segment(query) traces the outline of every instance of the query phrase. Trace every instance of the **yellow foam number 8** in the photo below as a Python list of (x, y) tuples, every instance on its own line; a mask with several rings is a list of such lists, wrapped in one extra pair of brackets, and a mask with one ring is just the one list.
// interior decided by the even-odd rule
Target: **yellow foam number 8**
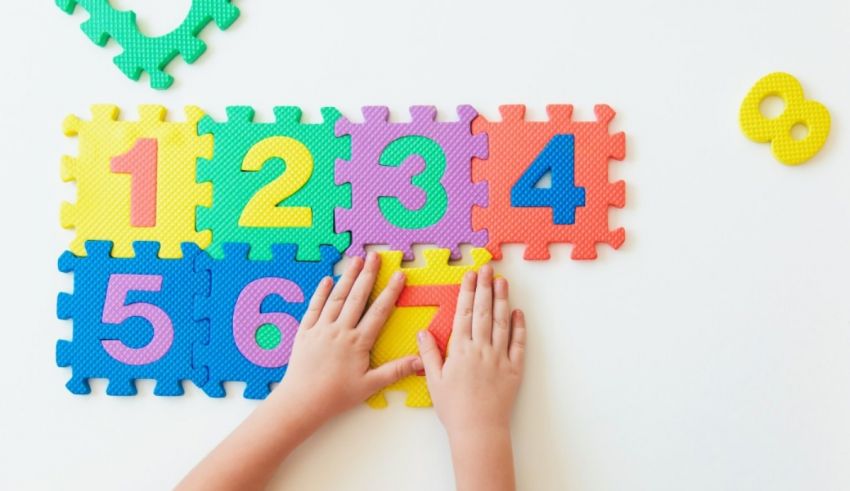
[[(761, 143), (770, 142), (773, 153), (780, 162), (789, 165), (799, 165), (810, 159), (823, 147), (829, 134), (831, 123), (829, 111), (821, 103), (804, 98), (802, 86), (794, 77), (786, 73), (777, 72), (767, 75), (757, 82), (746, 96), (740, 108), (740, 124), (743, 131), (749, 139)], [(760, 104), (770, 96), (780, 97), (784, 102), (785, 108), (782, 114), (774, 118), (769, 118), (762, 114)], [(794, 137), (791, 129), (800, 124), (807, 129), (808, 134), (800, 139)]]
[(257, 192), (245, 207), (239, 221), (239, 225), (245, 227), (312, 227), (312, 209), (308, 207), (282, 207), (278, 205), (294, 194), (305, 185), (313, 173), (314, 161), (309, 149), (299, 141), (288, 137), (276, 136), (261, 141), (249, 150), (242, 163), (242, 171), (260, 171), (268, 161), (276, 158), (284, 161), (285, 169), (283, 173)]

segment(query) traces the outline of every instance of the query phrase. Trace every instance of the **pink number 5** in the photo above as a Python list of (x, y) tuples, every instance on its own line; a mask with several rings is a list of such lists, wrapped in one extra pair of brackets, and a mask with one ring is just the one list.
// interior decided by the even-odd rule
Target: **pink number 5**
[[(268, 368), (282, 367), (288, 363), (292, 348), (295, 333), (298, 327), (298, 321), (287, 313), (260, 313), (261, 305), (268, 296), (277, 295), (287, 302), (304, 303), (304, 294), (297, 284), (283, 278), (261, 278), (250, 283), (242, 290), (235, 305), (233, 317), (233, 333), (236, 346), (247, 359), (256, 365)], [(267, 350), (259, 346), (255, 337), (258, 329), (265, 324), (273, 324), (280, 332), (280, 341), (275, 348)]]
[(132, 348), (127, 346), (119, 340), (102, 340), (102, 345), (109, 355), (121, 362), (130, 365), (142, 365), (152, 363), (163, 357), (171, 347), (174, 335), (172, 321), (164, 311), (155, 305), (144, 303), (125, 304), (128, 293), (132, 291), (159, 292), (162, 286), (162, 276), (156, 275), (122, 274), (115, 274), (110, 276), (107, 288), (106, 297), (102, 317), (102, 322), (108, 324), (120, 324), (128, 319), (136, 317), (146, 320), (153, 329), (153, 335), (148, 345), (140, 348)]

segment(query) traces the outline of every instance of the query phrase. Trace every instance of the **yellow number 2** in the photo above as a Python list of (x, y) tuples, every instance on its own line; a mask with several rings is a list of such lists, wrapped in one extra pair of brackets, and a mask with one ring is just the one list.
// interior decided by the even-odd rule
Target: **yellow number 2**
[[(824, 145), (830, 132), (831, 120), (829, 112), (822, 103), (805, 99), (802, 87), (796, 78), (786, 73), (777, 72), (767, 75), (757, 82), (746, 96), (740, 108), (740, 123), (742, 131), (751, 140), (762, 143), (770, 142), (773, 153), (780, 162), (787, 165), (799, 165), (813, 157)], [(775, 118), (768, 118), (761, 111), (761, 103), (770, 96), (781, 98), (785, 106), (784, 112)], [(792, 129), (797, 125), (805, 127), (807, 134), (799, 139), (792, 135)]]
[(242, 163), (242, 170), (256, 172), (261, 170), (266, 163), (272, 159), (284, 160), (285, 168), (283, 173), (257, 192), (245, 207), (239, 221), (239, 225), (245, 227), (303, 227), (307, 228), (312, 226), (312, 209), (308, 207), (282, 207), (278, 205), (294, 194), (305, 185), (313, 173), (314, 161), (309, 149), (302, 143), (289, 137), (275, 136), (261, 141), (249, 150)]

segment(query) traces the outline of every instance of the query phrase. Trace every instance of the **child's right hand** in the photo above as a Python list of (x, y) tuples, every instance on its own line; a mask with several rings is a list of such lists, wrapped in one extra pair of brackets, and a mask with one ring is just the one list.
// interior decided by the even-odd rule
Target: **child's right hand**
[(433, 336), (426, 330), (419, 333), (419, 348), (426, 374), (427, 382), (436, 412), (447, 431), (450, 440), (455, 440), (465, 434), (481, 435), (496, 432), (509, 432), (510, 418), (522, 376), (526, 336), (524, 315), (519, 309), (511, 313), (508, 301), (508, 282), (503, 278), (493, 279), (493, 268), (486, 264), (477, 275), (472, 272), (466, 274), (462, 281), (447, 358), (444, 363)]

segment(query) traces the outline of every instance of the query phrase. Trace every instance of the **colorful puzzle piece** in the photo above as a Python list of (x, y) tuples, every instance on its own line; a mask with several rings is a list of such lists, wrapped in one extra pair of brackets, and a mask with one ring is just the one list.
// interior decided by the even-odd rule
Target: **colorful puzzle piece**
[(79, 157), (64, 156), (62, 160), (62, 180), (77, 182), (77, 200), (76, 204), (62, 203), (61, 223), (64, 228), (76, 228), (76, 236), (70, 247), (71, 252), (80, 256), (85, 255), (84, 242), (91, 240), (112, 241), (114, 257), (132, 257), (134, 241), (155, 241), (161, 244), (160, 254), (165, 258), (180, 258), (182, 242), (192, 242), (203, 248), (210, 244), (210, 233), (195, 231), (195, 208), (200, 205), (210, 206), (211, 186), (195, 183), (196, 161), (199, 157), (210, 158), (213, 146), (212, 136), (198, 137), (196, 125), (204, 114), (196, 107), (186, 107), (186, 122), (166, 121), (166, 111), (164, 107), (149, 105), (139, 107), (139, 121), (118, 120), (119, 108), (109, 105), (97, 105), (92, 108), (92, 121), (85, 121), (71, 115), (63, 122), (66, 136), (77, 136), (79, 141)]
[[(371, 366), (376, 367), (398, 358), (419, 353), (415, 337), (419, 331), (428, 328), (434, 335), (445, 356), (457, 299), (457, 292), (463, 275), (469, 271), (476, 271), (492, 258), (486, 249), (476, 248), (471, 252), (472, 264), (449, 265), (450, 253), (449, 249), (426, 249), (424, 253), (426, 265), (422, 267), (402, 268), (403, 253), (399, 251), (380, 252), (382, 260), (380, 270), (371, 297), (372, 302), (387, 285), (394, 271), (402, 270), (406, 275), (406, 287), (397, 303), (398, 308), (393, 311), (371, 353)], [(426, 407), (432, 405), (424, 375), (412, 375), (393, 384), (371, 397), (367, 402), (372, 408), (382, 408), (388, 406), (384, 393), (391, 390), (399, 390), (407, 392), (406, 405), (412, 407)]]
[[(770, 142), (775, 157), (782, 163), (788, 165), (798, 165), (806, 162), (819, 152), (826, 142), (830, 131), (831, 123), (830, 113), (825, 106), (816, 101), (805, 99), (802, 86), (797, 79), (786, 73), (777, 72), (765, 76), (756, 83), (744, 99), (740, 109), (739, 120), (742, 131), (750, 140), (761, 143)], [(762, 114), (760, 106), (763, 101), (772, 96), (780, 97), (784, 102), (785, 106), (783, 113), (774, 118), (768, 118)], [(792, 133), (793, 127), (802, 125), (808, 133), (798, 140)]]
[(347, 187), (334, 185), (334, 166), (337, 158), (348, 158), (350, 150), (349, 137), (335, 137), (334, 127), (341, 114), (335, 108), (323, 108), (322, 113), (324, 120), (321, 124), (305, 124), (301, 122), (301, 110), (296, 107), (279, 107), (274, 110), (276, 118), (274, 123), (254, 123), (254, 110), (248, 107), (229, 107), (227, 123), (218, 123), (207, 117), (200, 121), (199, 134), (211, 134), (215, 141), (214, 159), (198, 163), (198, 181), (211, 181), (213, 188), (212, 208), (198, 208), (198, 228), (212, 230), (212, 243), (208, 251), (214, 258), (222, 257), (222, 244), (229, 242), (249, 243), (251, 259), (271, 259), (270, 245), (278, 243), (298, 244), (298, 260), (314, 261), (322, 257), (320, 245), (333, 245), (342, 253), (350, 243), (348, 234), (334, 232), (334, 209), (350, 206), (351, 198)]
[(140, 31), (134, 11), (119, 11), (111, 6), (109, 0), (56, 0), (57, 6), (70, 15), (78, 5), (85, 9), (91, 17), (81, 25), (82, 30), (96, 45), (104, 47), (109, 39), (113, 39), (123, 48), (123, 52), (114, 58), (114, 62), (128, 78), (138, 81), (143, 71), (149, 73), (151, 86), (155, 89), (167, 89), (173, 84), (173, 77), (164, 71), (167, 65), (179, 54), (190, 65), (206, 51), (206, 45), (198, 36), (207, 25), (213, 21), (224, 31), (239, 17), (239, 9), (233, 5), (230, 0), (193, 0), (190, 10), (181, 25), (171, 32), (162, 36), (152, 37), (147, 36)]
[(183, 244), (183, 259), (158, 259), (159, 244), (150, 242), (134, 243), (135, 259), (118, 259), (111, 257), (111, 243), (95, 241), (86, 243), (87, 257), (78, 257), (67, 251), (59, 258), (59, 270), (74, 273), (74, 294), (62, 293), (58, 296), (57, 313), (59, 319), (73, 319), (73, 340), (59, 340), (56, 349), (56, 360), (59, 367), (71, 367), (73, 375), (66, 387), (74, 394), (90, 393), (89, 378), (108, 379), (107, 395), (136, 395), (135, 379), (153, 379), (157, 381), (154, 393), (159, 396), (183, 395), (182, 380), (190, 380), (203, 385), (203, 372), (192, 368), (192, 346), (203, 337), (203, 326), (193, 320), (192, 304), (195, 296), (204, 293), (206, 278), (194, 272), (194, 259), (199, 250), (194, 244)]
[(336, 169), (337, 184), (351, 183), (352, 203), (350, 208), (336, 211), (336, 230), (351, 231), (351, 246), (346, 253), (350, 255), (364, 255), (367, 244), (388, 244), (391, 249), (403, 251), (405, 259), (413, 259), (412, 245), (418, 243), (431, 244), (450, 249), (455, 260), (459, 257), (459, 244), (467, 243), (482, 247), (487, 241), (486, 231), (473, 232), (470, 221), (470, 210), (473, 205), (487, 206), (487, 183), (471, 184), (470, 162), (473, 157), (487, 158), (487, 135), (472, 135), (470, 126), (477, 113), (471, 106), (460, 106), (458, 110), (459, 122), (436, 122), (436, 108), (429, 106), (413, 106), (410, 110), (412, 121), (408, 123), (389, 123), (389, 110), (385, 107), (363, 107), (364, 123), (353, 123), (343, 117), (337, 122), (336, 135), (351, 135), (351, 160), (339, 162)]
[[(62, 157), (62, 178), (78, 182), (77, 204), (62, 203), (62, 225), (77, 230), (69, 251), (60, 259), (60, 269), (75, 272), (75, 294), (60, 294), (58, 316), (74, 319), (74, 339), (57, 344), (57, 362), (74, 370), (67, 388), (76, 393), (89, 393), (88, 378), (109, 378), (108, 394), (134, 395), (136, 378), (157, 379), (157, 395), (182, 394), (181, 380), (191, 379), (212, 397), (224, 397), (224, 381), (245, 382), (245, 398), (263, 399), (286, 371), (296, 329), (321, 278), (331, 275), (342, 251), (359, 256), (368, 244), (387, 244), (398, 250), (383, 252), (383, 263), (371, 300), (382, 291), (393, 272), (403, 268), (409, 281), (371, 355), (372, 367), (417, 352), (416, 332), (428, 328), (445, 356), (462, 275), (501, 255), (501, 243), (527, 243), (526, 259), (548, 259), (550, 242), (574, 243), (573, 259), (595, 259), (597, 242), (620, 247), (625, 231), (608, 227), (608, 207), (625, 205), (625, 183), (608, 181), (608, 161), (625, 157), (625, 135), (607, 133), (615, 112), (606, 106), (596, 106), (597, 122), (573, 122), (571, 106), (549, 106), (549, 122), (524, 121), (524, 106), (502, 106), (503, 122), (488, 122), (468, 106), (458, 107), (459, 122), (437, 122), (434, 107), (412, 107), (410, 123), (390, 123), (386, 107), (364, 107), (365, 123), (351, 123), (332, 108), (322, 109), (323, 123), (302, 124), (300, 108), (276, 107), (274, 122), (257, 123), (250, 107), (229, 107), (227, 122), (216, 122), (194, 107), (186, 108), (187, 122), (167, 122), (162, 106), (141, 106), (139, 121), (119, 121), (116, 106), (94, 106), (92, 121), (66, 118), (65, 134), (79, 137), (79, 158)], [(431, 405), (423, 374), (406, 378), (386, 389), (407, 391), (407, 406)], [(442, 248), (424, 250), (426, 267), (402, 267), (416, 243), (436, 244)], [(473, 264), (451, 265), (464, 242), (488, 247), (472, 249)], [(368, 401), (373, 408), (387, 406), (383, 390)], [(549, 188), (539, 186), (546, 174), (552, 175)]]
[[(609, 231), (608, 210), (611, 206), (621, 208), (625, 203), (625, 183), (621, 181), (610, 183), (608, 176), (609, 159), (622, 160), (625, 155), (625, 137), (623, 133), (609, 134), (608, 127), (616, 114), (609, 106), (601, 105), (595, 107), (597, 121), (572, 121), (572, 105), (551, 105), (547, 107), (549, 121), (526, 121), (524, 105), (500, 106), (502, 121), (491, 122), (480, 116), (473, 123), (473, 133), (489, 135), (489, 159), (473, 159), (473, 181), (489, 183), (489, 204), (485, 207), (478, 206), (473, 209), (472, 220), (475, 230), (488, 230), (489, 238), (487, 248), (496, 260), (502, 259), (501, 245), (505, 243), (527, 243), (524, 258), (530, 260), (550, 259), (548, 246), (553, 243), (572, 243), (572, 259), (593, 259), (597, 257), (596, 244), (606, 243), (617, 249), (624, 243), (625, 233), (622, 228)], [(535, 188), (534, 184), (548, 171), (552, 174), (552, 186), (548, 189)]]
[(249, 246), (245, 244), (223, 244), (223, 259), (214, 259), (206, 255), (198, 256), (196, 270), (209, 273), (210, 284), (209, 295), (197, 299), (195, 313), (196, 319), (208, 322), (208, 337), (195, 348), (194, 366), (207, 370), (206, 384), (202, 388), (210, 397), (222, 397), (226, 394), (222, 382), (238, 381), (247, 383), (243, 396), (252, 399), (263, 399), (269, 394), (271, 384), (279, 381), (285, 373), (298, 325), (306, 310), (309, 300), (322, 278), (333, 275), (333, 267), (340, 257), (340, 253), (332, 247), (324, 246), (320, 249), (321, 259), (315, 262), (296, 262), (296, 246), (292, 244), (271, 246), (272, 259), (263, 261), (249, 259)]

